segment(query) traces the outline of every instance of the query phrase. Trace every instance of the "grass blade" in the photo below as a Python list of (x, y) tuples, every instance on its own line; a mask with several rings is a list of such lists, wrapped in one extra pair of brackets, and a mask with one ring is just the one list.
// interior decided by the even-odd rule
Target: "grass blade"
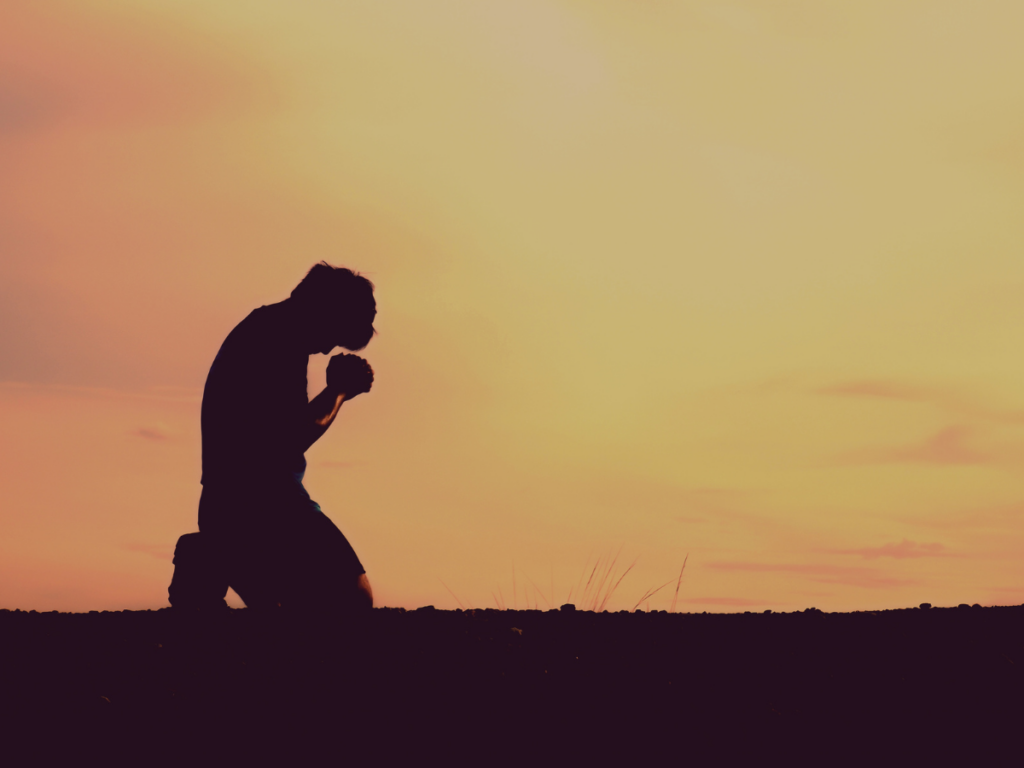
[[(589, 553), (586, 560), (579, 579), (577, 584), (575, 590), (577, 596), (577, 600), (579, 600), (580, 590), (581, 590), (583, 577), (585, 575), (587, 566), (589, 563), (590, 554)], [(570, 591), (570, 599), (573, 592), (572, 588)], [(567, 599), (567, 602), (571, 602), (571, 600)]]
[(587, 599), (589, 592), (589, 590), (593, 577), (597, 570), (602, 558), (599, 557), (595, 563), (590, 576), (588, 579), (583, 595), (582, 607), (585, 609), (587, 603)]
[(634, 607), (633, 612), (643, 603), (655, 594), (666, 586), (671, 583), (671, 580), (660, 586), (647, 592), (644, 595), (637, 603)]
[(593, 610), (598, 610), (598, 606), (601, 601), (601, 593), (605, 584), (614, 570), (615, 565), (623, 547), (621, 545), (614, 558), (610, 558), (610, 563), (603, 572), (596, 588), (593, 604)]
[[(524, 573), (527, 579), (534, 588), (537, 595), (539, 595), (541, 599), (543, 599), (550, 609), (552, 605), (543, 594), (543, 593), (532, 580), (528, 575)], [(535, 606), (537, 605), (536, 598), (535, 599)]]
[(675, 612), (681, 582), (688, 558), (688, 552), (684, 559), (684, 562), (681, 569), (677, 583), (674, 596), (669, 610), (670, 614)]
[(614, 592), (625, 577), (632, 569), (640, 557), (638, 556), (623, 573), (606, 594), (604, 599), (601, 604), (599, 610), (604, 610), (605, 606)]
[(465, 607), (461, 601), (449, 587), (439, 578), (439, 580), (445, 588), (453, 597), (462, 609), (465, 610)]
[(513, 579), (514, 601), (514, 609), (518, 610), (517, 600), (518, 602), (517, 593), (517, 586), (515, 570), (514, 560), (512, 565)]

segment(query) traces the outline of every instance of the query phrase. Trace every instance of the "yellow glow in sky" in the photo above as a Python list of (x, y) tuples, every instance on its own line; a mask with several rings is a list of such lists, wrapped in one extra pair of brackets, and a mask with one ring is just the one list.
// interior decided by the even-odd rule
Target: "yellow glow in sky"
[[(162, 607), (175, 537), (197, 527), (200, 389), (221, 340), (253, 307), (283, 299), (312, 263), (324, 259), (363, 271), (378, 285), (379, 335), (365, 352), (378, 374), (373, 393), (351, 404), (308, 456), (307, 488), (352, 541), (383, 604), (448, 606), (491, 604), (499, 587), (511, 605), (514, 566), (518, 605), (564, 601), (590, 557), (619, 549), (637, 564), (608, 607), (629, 609), (647, 589), (675, 578), (688, 553), (680, 610), (857, 609), (933, 604), (1021, 602), (1024, 534), (1024, 217), (1024, 5), (956, 2), (310, 2), (137, 0), (38, 3), (14, 0), (0, 6), (0, 606), (35, 610)], [(326, 357), (311, 359), (311, 393), (323, 385)], [(673, 596), (663, 589), (649, 606), (666, 609)]]

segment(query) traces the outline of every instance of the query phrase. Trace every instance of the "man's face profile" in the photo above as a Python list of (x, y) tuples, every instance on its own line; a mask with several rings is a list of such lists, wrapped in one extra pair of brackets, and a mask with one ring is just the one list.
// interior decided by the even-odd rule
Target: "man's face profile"
[(339, 325), (338, 321), (331, 323), (321, 319), (314, 330), (315, 340), (314, 346), (317, 352), (328, 355), (334, 348), (339, 346), (351, 351), (358, 351), (366, 347), (372, 339), (375, 332), (373, 324), (376, 314), (376, 306), (372, 299), (368, 307), (362, 312), (347, 314)]
[(366, 347), (372, 339), (375, 332), (373, 325), (376, 314), (376, 307), (375, 303), (371, 297), (370, 303), (365, 310), (357, 314), (344, 324), (342, 339), (338, 344), (351, 351), (357, 351)]

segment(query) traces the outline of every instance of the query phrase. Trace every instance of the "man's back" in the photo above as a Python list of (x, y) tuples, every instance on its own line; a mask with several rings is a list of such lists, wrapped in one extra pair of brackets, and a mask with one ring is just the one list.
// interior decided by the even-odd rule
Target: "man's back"
[(301, 443), (300, 431), (308, 401), (306, 376), (308, 356), (290, 342), (287, 312), (282, 303), (258, 308), (248, 315), (226, 338), (211, 367), (205, 386), (202, 407), (202, 440), (203, 482), (204, 486), (249, 484), (301, 476), (305, 469), (304, 447)]

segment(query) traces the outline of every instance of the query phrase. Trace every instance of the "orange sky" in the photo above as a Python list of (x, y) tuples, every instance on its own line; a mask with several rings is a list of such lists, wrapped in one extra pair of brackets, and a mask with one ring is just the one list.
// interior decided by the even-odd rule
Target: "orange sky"
[[(354, 544), (384, 605), (456, 607), (493, 605), (493, 591), (521, 606), (563, 601), (591, 557), (621, 548), (624, 562), (640, 558), (609, 606), (630, 609), (647, 589), (675, 578), (688, 553), (680, 610), (863, 609), (931, 603), (1021, 603), (1024, 532), (1024, 218), (1024, 7), (1014, 4), (843, 2), (269, 2), (265, 0), (8, 0), (0, 6), (0, 607), (72, 610), (163, 607), (174, 540), (197, 525), (200, 399), (206, 371), (226, 333), (255, 306), (283, 299), (312, 263), (322, 258), (363, 271), (378, 285), (379, 335), (366, 352), (378, 375), (373, 393), (351, 404), (308, 456), (307, 487)], [(322, 387), (326, 358), (311, 359), (310, 389)], [(662, 590), (649, 607), (668, 608), (672, 589)]]

